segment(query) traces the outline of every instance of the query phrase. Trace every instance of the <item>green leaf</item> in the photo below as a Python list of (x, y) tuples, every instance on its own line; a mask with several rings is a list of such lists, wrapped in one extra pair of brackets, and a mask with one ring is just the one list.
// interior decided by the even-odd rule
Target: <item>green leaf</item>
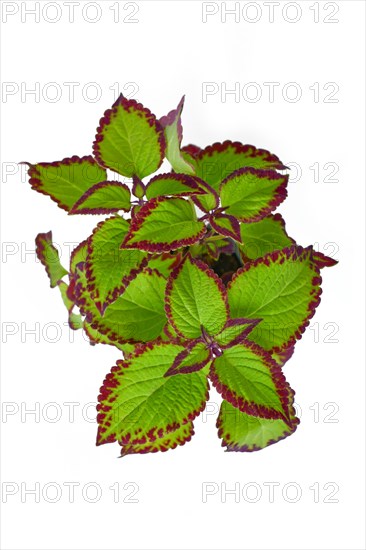
[(112, 302), (120, 293), (122, 288), (127, 284), (127, 280), (135, 270), (140, 269), (142, 263), (146, 256), (144, 253), (138, 250), (129, 250), (121, 249), (120, 246), (128, 231), (129, 227), (129, 222), (118, 216), (112, 217), (98, 224), (89, 240), (86, 264), (87, 287), (92, 299), (94, 300), (100, 312), (103, 312), (108, 303)]
[(217, 421), (218, 435), (222, 440), (222, 446), (227, 446), (227, 451), (246, 452), (258, 451), (285, 438), (294, 433), (299, 422), (297, 418), (293, 418), (290, 426), (281, 419), (268, 419), (246, 414), (224, 400), (221, 405), (220, 412)]
[(184, 104), (184, 96), (183, 96), (177, 108), (171, 111), (165, 116), (160, 119), (160, 123), (164, 129), (166, 142), (166, 157), (170, 163), (174, 171), (184, 174), (194, 174), (194, 170), (191, 163), (182, 154), (180, 148), (183, 134), (181, 120), (181, 115)]
[(273, 170), (259, 170), (252, 168), (243, 168), (234, 172), (223, 181), (220, 188), (220, 195), (221, 203), (227, 214), (234, 216), (244, 222), (254, 222), (266, 216), (280, 204), (287, 197), (287, 190), (286, 188), (289, 176), (279, 174)]
[(276, 250), (280, 250), (286, 247), (292, 246), (295, 242), (287, 234), (285, 227), (285, 223), (281, 215), (277, 213), (254, 223), (241, 223), (240, 229), (242, 244), (239, 244), (239, 250), (243, 257), (244, 261), (253, 260), (265, 255)]
[(154, 172), (159, 168), (164, 158), (165, 148), (164, 130), (151, 112), (133, 99), (128, 99), (121, 95), (111, 108), (106, 111), (100, 123), (93, 146), (94, 155), (100, 165), (113, 170), (126, 177), (131, 177), (135, 175), (142, 179)]
[(167, 252), (185, 246), (192, 244), (200, 240), (206, 231), (205, 223), (198, 221), (193, 205), (189, 202), (181, 198), (175, 198), (157, 197), (147, 202), (136, 215), (132, 220), (129, 231), (122, 245), (127, 248), (136, 248), (150, 252)]
[(218, 191), (221, 182), (229, 175), (233, 172), (243, 167), (251, 167), (259, 169), (286, 169), (277, 156), (263, 149), (258, 149), (251, 145), (244, 145), (238, 142), (232, 142), (228, 140), (222, 143), (215, 143), (198, 152), (196, 159), (196, 175), (200, 177)]
[(245, 413), (263, 418), (282, 419), (287, 422), (290, 414), (289, 403), (289, 388), (281, 369), (271, 357), (269, 353), (252, 342), (246, 341), (242, 343), (224, 350), (222, 355), (213, 360), (210, 371), (210, 378), (214, 386), (221, 395), (234, 406)]
[(146, 186), (146, 198), (151, 199), (160, 196), (186, 196), (203, 194), (204, 192), (202, 188), (199, 184), (199, 180), (184, 174), (166, 173), (168, 174), (160, 174), (152, 178)]
[(165, 376), (169, 376), (179, 374), (185, 374), (201, 370), (212, 361), (212, 353), (211, 351), (204, 342), (196, 340), (192, 340), (183, 351), (178, 354), (170, 368), (165, 374)]
[(226, 291), (221, 279), (204, 263), (189, 256), (173, 272), (168, 281), (166, 292), (166, 311), (169, 321), (179, 335), (192, 339), (202, 337), (202, 328), (210, 335), (217, 335), (225, 325), (228, 318)]
[(165, 278), (156, 271), (147, 269), (135, 275), (116, 300), (107, 306), (102, 317), (93, 319), (92, 326), (113, 340), (121, 343), (130, 342), (146, 342), (157, 338), (161, 332), (166, 322), (166, 317), (164, 307), (164, 298), (166, 282)]
[(321, 290), (320, 286), (321, 280), (319, 269), (312, 261), (312, 247), (305, 248), (294, 246), (280, 251), (276, 251), (247, 264), (236, 273), (228, 286), (228, 295), (231, 317), (261, 318), (262, 322), (247, 337), (268, 350), (276, 350), (293, 345), (301, 336), (320, 301)]
[(38, 234), (35, 240), (36, 246), (36, 255), (45, 268), (50, 280), (50, 284), (51, 288), (57, 287), (58, 282), (69, 272), (61, 265), (58, 250), (52, 245), (52, 232), (50, 231), (47, 233), (42, 233)]
[(185, 424), (172, 431), (166, 431), (160, 432), (161, 437), (157, 436), (155, 440), (144, 443), (134, 445), (130, 444), (122, 445), (121, 454), (122, 457), (130, 454), (135, 454), (139, 453), (143, 454), (148, 453), (163, 452), (174, 449), (178, 446), (182, 446), (191, 439), (194, 434), (194, 429), (192, 421)]
[(92, 156), (85, 156), (81, 158), (77, 156), (50, 163), (40, 163), (30, 166), (28, 173), (30, 177), (29, 182), (32, 188), (37, 191), (48, 196), (57, 203), (60, 208), (69, 211), (79, 198), (92, 187), (96, 184), (105, 180), (107, 176), (106, 170), (97, 163)]
[(105, 181), (97, 184), (92, 187), (78, 199), (71, 209), (69, 214), (107, 214), (117, 212), (120, 210), (129, 211), (131, 207), (130, 196), (131, 195), (128, 186), (117, 181)]
[(208, 396), (208, 385), (206, 376), (203, 372), (198, 372), (187, 375), (164, 377), (165, 373), (172, 364), (176, 355), (184, 349), (182, 346), (164, 342), (154, 342), (146, 345), (127, 361), (118, 361), (117, 365), (105, 379), (99, 398), (98, 412), (98, 421), (99, 427), (97, 439), (97, 445), (118, 440), (123, 445), (141, 445), (150, 441), (154, 442), (156, 438), (176, 430), (182, 425), (189, 423), (203, 410)]

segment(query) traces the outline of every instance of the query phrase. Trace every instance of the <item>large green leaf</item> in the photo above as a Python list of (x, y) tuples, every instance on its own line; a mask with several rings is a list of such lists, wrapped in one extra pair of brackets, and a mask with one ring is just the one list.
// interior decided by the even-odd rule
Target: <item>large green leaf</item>
[(153, 114), (139, 103), (132, 99), (128, 99), (121, 95), (111, 108), (106, 111), (100, 123), (93, 146), (93, 151), (96, 159), (101, 165), (127, 177), (137, 176), (143, 178), (156, 171), (163, 161), (165, 150), (164, 130)]
[(182, 346), (165, 342), (147, 344), (127, 361), (118, 361), (117, 365), (105, 379), (99, 398), (98, 412), (98, 422), (99, 426), (97, 444), (102, 444), (118, 440), (122, 445), (138, 445), (153, 442), (164, 434), (177, 430), (180, 426), (191, 422), (203, 409), (208, 396), (208, 382), (205, 374), (201, 372), (165, 377), (163, 376), (172, 364), (176, 355), (184, 349)]
[(299, 422), (297, 418), (292, 418), (290, 426), (281, 419), (270, 419), (249, 415), (241, 411), (225, 400), (221, 404), (220, 412), (217, 421), (218, 435), (222, 440), (222, 446), (227, 447), (227, 451), (246, 452), (250, 452), (260, 450), (285, 438), (292, 434), (296, 429)]
[(166, 157), (170, 163), (174, 171), (184, 174), (194, 174), (194, 170), (191, 163), (183, 156), (180, 149), (183, 133), (181, 121), (181, 115), (184, 103), (184, 95), (178, 104), (177, 108), (169, 112), (167, 116), (161, 117), (160, 122), (164, 129), (166, 142)]
[(289, 406), (289, 388), (281, 369), (266, 351), (249, 340), (224, 350), (222, 355), (216, 358), (211, 366), (210, 377), (215, 387), (223, 397), (242, 412), (263, 418), (282, 419), (288, 422), (290, 413)]
[(117, 181), (105, 181), (95, 185), (80, 197), (70, 210), (69, 214), (107, 214), (117, 212), (120, 210), (129, 211), (131, 207), (130, 195), (131, 195), (130, 191), (127, 185)]
[(58, 250), (54, 246), (52, 242), (52, 232), (50, 231), (47, 233), (42, 233), (38, 234), (35, 240), (36, 244), (36, 255), (45, 268), (50, 280), (50, 285), (52, 288), (57, 287), (58, 282), (69, 272), (61, 265)]
[(164, 307), (164, 300), (166, 279), (156, 271), (147, 269), (135, 275), (116, 300), (107, 306), (102, 317), (93, 318), (92, 326), (113, 340), (121, 343), (138, 341), (145, 342), (155, 339), (159, 336), (166, 322), (166, 317)]
[(30, 166), (28, 173), (30, 177), (29, 182), (34, 190), (49, 196), (52, 200), (56, 202), (60, 208), (69, 211), (81, 196), (96, 184), (105, 180), (107, 176), (106, 170), (97, 163), (92, 156), (86, 156), (82, 157), (75, 156), (51, 163), (40, 163)]
[(286, 188), (289, 176), (280, 174), (273, 170), (262, 170), (246, 167), (234, 172), (223, 181), (220, 187), (220, 194), (221, 204), (227, 213), (235, 217), (244, 222), (250, 222), (257, 221), (267, 215), (277, 207), (287, 197), (287, 190)]
[(86, 262), (86, 266), (87, 286), (91, 296), (100, 311), (103, 312), (108, 303), (112, 302), (120, 293), (122, 288), (127, 284), (128, 279), (135, 270), (140, 268), (143, 261), (147, 255), (138, 250), (128, 250), (120, 248), (121, 243), (128, 232), (129, 226), (128, 222), (119, 216), (116, 217), (112, 217), (98, 224), (89, 240)]
[(285, 227), (285, 223), (281, 215), (277, 213), (254, 223), (244, 223), (240, 224), (240, 231), (242, 243), (238, 245), (240, 251), (246, 261), (256, 259), (276, 250), (280, 250), (296, 243), (288, 236)]
[(127, 248), (136, 248), (150, 252), (162, 252), (177, 249), (181, 247), (190, 245), (200, 240), (206, 231), (206, 227), (204, 223), (198, 221), (193, 205), (187, 200), (180, 198), (157, 197), (148, 201), (134, 217), (132, 220), (129, 231), (122, 245)]
[(285, 167), (276, 155), (272, 154), (268, 151), (262, 149), (258, 149), (251, 145), (245, 145), (238, 142), (232, 142), (228, 140), (222, 143), (215, 143), (198, 152), (195, 157), (196, 161), (196, 175), (208, 183), (217, 191), (222, 181), (233, 172), (243, 167), (251, 167), (259, 169), (284, 169)]
[(247, 264), (236, 273), (228, 286), (228, 295), (231, 317), (262, 318), (261, 322), (247, 337), (268, 350), (277, 349), (283, 347), (288, 347), (300, 338), (320, 301), (321, 290), (320, 286), (321, 280), (318, 267), (312, 260), (312, 247), (305, 248), (293, 246), (286, 249), (274, 252)]
[(189, 256), (170, 275), (166, 291), (166, 311), (170, 322), (178, 334), (187, 338), (194, 339), (202, 336), (202, 329), (210, 335), (217, 335), (225, 325), (228, 318), (228, 312), (226, 290), (220, 278), (204, 263)]

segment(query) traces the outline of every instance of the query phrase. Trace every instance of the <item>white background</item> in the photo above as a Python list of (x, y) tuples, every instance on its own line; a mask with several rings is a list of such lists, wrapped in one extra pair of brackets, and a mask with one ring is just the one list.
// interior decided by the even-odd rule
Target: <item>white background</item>
[[(364, 32), (365, 4), (361, 1), (280, 3), (271, 22), (269, 7), (260, 2), (240, 2), (237, 23), (234, 14), (221, 21), (225, 8), (219, 3), (204, 7), (201, 2), (138, 2), (137, 23), (123, 21), (134, 8), (121, 1), (119, 19), (115, 22), (117, 2), (101, 2), (82, 11), (87, 1), (75, 6), (75, 21), (69, 22), (69, 9), (64, 2), (39, 3), (40, 20), (26, 13), (36, 2), (2, 2), (3, 38), (2, 80), (6, 83), (2, 106), (3, 137), (2, 158), (2, 283), (3, 331), (2, 399), (5, 403), (2, 418), (2, 488), (15, 490), (3, 506), (1, 535), (3, 549), (184, 549), (363, 549), (364, 502), (364, 326), (363, 321), (364, 237)], [(58, 292), (49, 288), (46, 275), (32, 252), (36, 233), (51, 230), (66, 263), (69, 243), (86, 238), (99, 219), (70, 217), (47, 198), (31, 190), (17, 162), (58, 161), (66, 156), (90, 154), (97, 121), (114, 100), (115, 82), (148, 107), (159, 117), (175, 107), (183, 93), (187, 94), (183, 118), (185, 143), (207, 144), (226, 139), (238, 140), (271, 150), (285, 162), (301, 166), (301, 178), (289, 186), (289, 197), (280, 210), (286, 218), (288, 231), (301, 245), (315, 244), (341, 261), (337, 267), (323, 270), (323, 297), (315, 318), (284, 372), (296, 392), (296, 402), (301, 412), (301, 425), (292, 437), (255, 454), (225, 453), (217, 437), (213, 413), (196, 419), (194, 440), (173, 452), (118, 458), (118, 444), (95, 447), (94, 403), (104, 377), (119, 355), (111, 346), (89, 346), (79, 333), (70, 335)], [(23, 491), (39, 484), (40, 502)], [(326, 163), (336, 163), (335, 182), (323, 181), (332, 171)], [(217, 394), (211, 391), (209, 413), (220, 403)], [(70, 502), (67, 482), (76, 482), (74, 502)], [(64, 82), (76, 82), (74, 102)], [(124, 502), (137, 484), (136, 503)], [(203, 97), (202, 92), (209, 81), (215, 94)], [(224, 94), (238, 83), (239, 97)], [(225, 490), (236, 487), (240, 494), (225, 497)], [(74, 422), (70, 422), (70, 402), (76, 404)], [(204, 503), (205, 481), (213, 492)], [(202, 22), (203, 10), (218, 11)], [(39, 97), (24, 92), (39, 85)], [(319, 182), (314, 176), (314, 163), (320, 163)], [(275, 83), (273, 102), (269, 97), (269, 82)], [(269, 482), (277, 483), (272, 499), (269, 493)], [(110, 486), (120, 486), (119, 502)], [(24, 411), (39, 406), (39, 416)], [(101, 498), (93, 504), (95, 487)], [(33, 327), (40, 336), (26, 332)], [(319, 502), (313, 497), (318, 486)]]

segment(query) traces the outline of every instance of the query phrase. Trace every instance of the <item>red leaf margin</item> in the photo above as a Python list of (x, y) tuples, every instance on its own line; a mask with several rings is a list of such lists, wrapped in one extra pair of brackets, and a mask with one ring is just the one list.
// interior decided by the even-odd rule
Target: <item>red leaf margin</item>
[(235, 154), (245, 153), (243, 154), (251, 153), (247, 156), (254, 159), (264, 155), (264, 160), (268, 162), (273, 162), (273, 166), (271, 168), (279, 170), (283, 170), (288, 169), (280, 160), (277, 156), (264, 149), (259, 149), (252, 145), (248, 144), (243, 144), (237, 141), (233, 142), (230, 140), (226, 140), (223, 142), (216, 142), (195, 153), (194, 155), (199, 162), (205, 156), (211, 157), (215, 153), (220, 153), (231, 147), (235, 150)]
[(138, 445), (134, 445), (128, 444), (122, 445), (121, 454), (121, 458), (130, 454), (141, 454), (161, 452), (165, 452), (171, 450), (173, 450), (179, 446), (183, 446), (184, 445), (191, 440), (195, 433), (194, 428), (193, 421), (184, 425), (188, 429), (188, 433), (186, 437), (181, 438), (171, 446), (169, 446), (170, 442), (170, 439), (165, 446), (163, 442), (165, 438), (169, 438), (170, 434), (174, 434), (181, 426), (172, 431), (167, 434), (163, 434), (161, 438), (157, 438), (153, 441), (149, 442), (150, 444), (143, 448), (137, 451)]

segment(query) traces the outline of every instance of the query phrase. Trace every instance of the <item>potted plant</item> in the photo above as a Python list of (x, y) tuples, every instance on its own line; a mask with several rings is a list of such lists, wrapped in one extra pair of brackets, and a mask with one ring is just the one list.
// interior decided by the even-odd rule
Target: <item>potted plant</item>
[[(206, 405), (210, 382), (223, 397), (217, 425), (222, 444), (228, 451), (255, 451), (281, 440), (295, 431), (299, 422), (294, 411), (294, 393), (285, 378), (282, 367), (289, 358), (320, 301), (321, 268), (334, 265), (335, 261), (308, 247), (299, 246), (287, 233), (282, 215), (272, 213), (286, 199), (288, 179), (286, 168), (276, 155), (250, 145), (227, 141), (203, 148), (193, 145), (182, 146), (181, 115), (184, 97), (177, 107), (159, 120), (146, 107), (121, 95), (100, 121), (93, 147), (93, 156), (74, 156), (58, 162), (29, 164), (31, 188), (48, 196), (70, 215), (106, 215), (90, 235), (73, 250), (68, 268), (62, 266), (50, 232), (38, 234), (35, 251), (49, 274), (51, 287), (58, 287), (67, 310), (71, 329), (84, 330), (93, 344), (107, 344), (116, 347), (116, 364), (106, 376), (99, 395), (97, 445), (119, 441), (122, 455), (162, 451), (174, 448), (190, 440), (194, 432), (193, 421)], [(165, 157), (169, 162), (172, 170), (158, 171)], [(107, 169), (113, 171), (116, 179), (107, 179)], [(121, 182), (119, 175), (130, 179), (131, 185)]]

